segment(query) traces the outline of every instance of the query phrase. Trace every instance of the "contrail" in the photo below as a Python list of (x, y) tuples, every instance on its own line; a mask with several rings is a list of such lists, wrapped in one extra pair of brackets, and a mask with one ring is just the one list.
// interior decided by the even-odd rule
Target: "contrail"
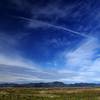
[(88, 35), (84, 34), (81, 33), (70, 29), (65, 27), (52, 24), (50, 24), (50, 23), (39, 20), (35, 19), (28, 18), (20, 16), (12, 16), (16, 18), (17, 18), (28, 21), (33, 22), (35, 21), (36, 22), (40, 23), (44, 25), (58, 29), (62, 30), (73, 33), (77, 35), (79, 35), (86, 38), (90, 38)]

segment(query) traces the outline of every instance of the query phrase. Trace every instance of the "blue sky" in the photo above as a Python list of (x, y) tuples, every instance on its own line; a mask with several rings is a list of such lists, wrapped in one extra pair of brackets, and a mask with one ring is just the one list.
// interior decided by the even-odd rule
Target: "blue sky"
[(100, 12), (99, 14), (100, 8), (100, 1), (92, 0), (93, 1), (87, 0), (32, 0), (0, 0), (0, 14), (1, 12), (0, 21), (0, 83), (7, 82), (27, 83), (28, 82), (42, 82), (61, 81), (66, 83), (91, 82), (99, 83), (100, 81), (100, 32)]

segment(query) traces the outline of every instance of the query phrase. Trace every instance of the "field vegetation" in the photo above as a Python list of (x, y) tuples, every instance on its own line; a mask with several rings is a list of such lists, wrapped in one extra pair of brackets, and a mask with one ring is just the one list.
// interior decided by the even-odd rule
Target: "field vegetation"
[(0, 100), (100, 100), (100, 88), (1, 88), (0, 91)]

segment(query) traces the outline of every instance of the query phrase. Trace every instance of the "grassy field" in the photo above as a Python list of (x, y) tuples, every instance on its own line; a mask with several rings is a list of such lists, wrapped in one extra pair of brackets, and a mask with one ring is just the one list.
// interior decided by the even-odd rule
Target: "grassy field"
[(0, 100), (100, 100), (100, 88), (1, 88), (0, 91)]

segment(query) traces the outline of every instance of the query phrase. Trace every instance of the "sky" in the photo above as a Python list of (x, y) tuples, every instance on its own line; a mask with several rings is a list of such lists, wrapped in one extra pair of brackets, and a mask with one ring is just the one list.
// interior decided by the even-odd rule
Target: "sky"
[(82, 82), (93, 83), (100, 83), (100, 1), (98, 0), (0, 0), (0, 83), (10, 83), (8, 82), (16, 83), (20, 83), (41, 82), (45, 82), (60, 81), (66, 83), (78, 83)]

